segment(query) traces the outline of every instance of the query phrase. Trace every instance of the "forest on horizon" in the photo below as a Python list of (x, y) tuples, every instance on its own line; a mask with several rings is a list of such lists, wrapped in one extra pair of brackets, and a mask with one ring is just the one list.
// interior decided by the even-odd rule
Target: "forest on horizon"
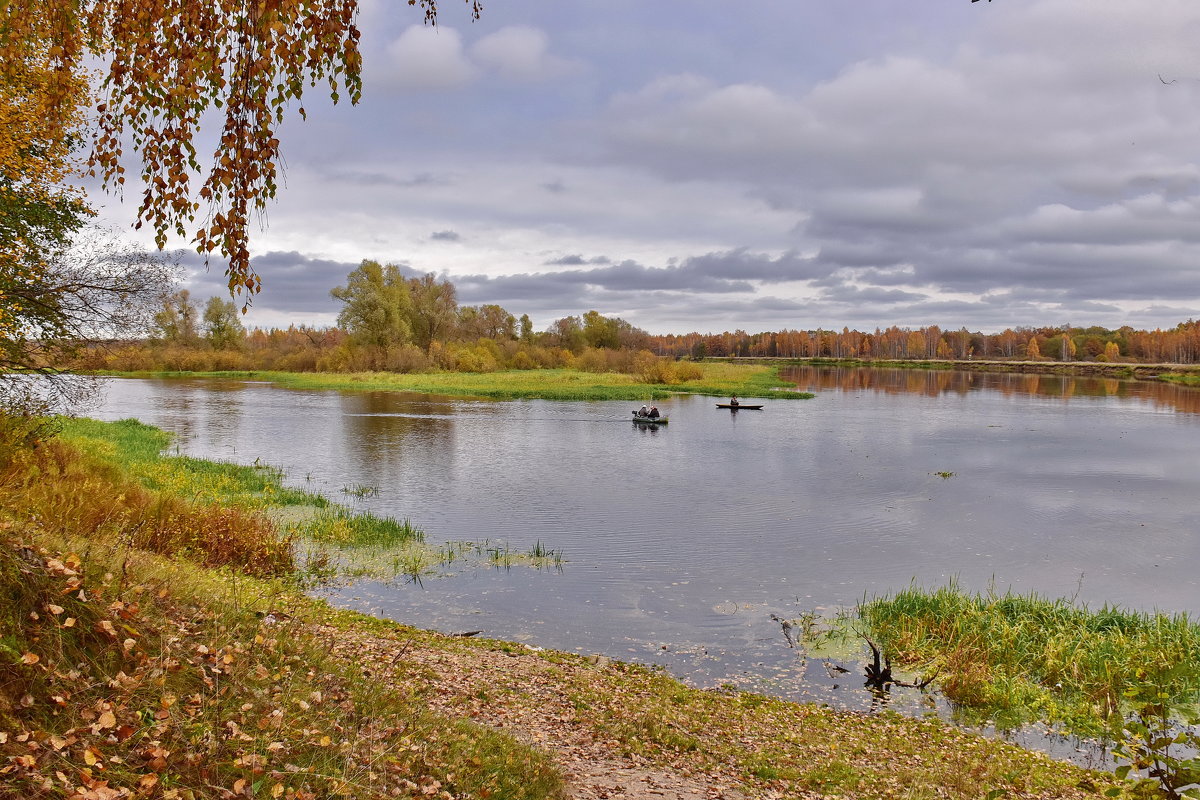
[[(234, 301), (212, 296), (200, 306), (186, 290), (170, 294), (155, 315), (149, 338), (101, 343), (87, 350), (75, 368), (126, 371), (203, 371), (262, 370), (342, 372), (371, 371), (415, 372), (432, 369), (472, 372), (569, 367), (598, 372), (611, 371), (638, 373), (650, 380), (664, 371), (657, 361), (724, 357), (895, 360), (1035, 360), (1190, 364), (1200, 361), (1200, 324), (1192, 319), (1166, 330), (1061, 326), (1007, 328), (999, 333), (943, 329), (936, 325), (917, 328), (893, 326), (869, 331), (795, 328), (751, 333), (740, 329), (721, 333), (651, 334), (622, 319), (593, 310), (555, 320), (545, 331), (535, 331), (527, 313), (517, 317), (497, 304), (459, 305), (453, 283), (430, 274), (407, 278), (398, 267), (366, 260), (330, 293), (344, 304), (336, 326), (245, 329)], [(672, 382), (667, 374), (655, 382)]]

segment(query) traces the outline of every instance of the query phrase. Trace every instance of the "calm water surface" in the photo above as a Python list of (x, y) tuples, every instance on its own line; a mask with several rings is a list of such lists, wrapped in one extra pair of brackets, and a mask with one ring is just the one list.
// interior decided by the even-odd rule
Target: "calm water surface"
[(1200, 613), (1196, 513), (1200, 491), (1200, 391), (1151, 383), (1054, 377), (880, 370), (799, 368), (788, 374), (797, 387), (818, 392), (816, 400), (769, 400), (761, 412), (716, 410), (713, 398), (688, 397), (659, 403), (671, 424), (649, 429), (630, 424), (631, 402), (486, 402), (392, 393), (285, 390), (254, 382), (114, 380), (96, 416), (109, 420), (132, 416), (177, 433), (180, 452), (250, 464), (257, 458), (286, 469), (289, 482), (345, 502), (342, 486), (378, 486), (379, 494), (355, 505), (414, 521), (432, 542), (502, 540), (518, 552), (540, 543), (565, 553), (562, 571), (475, 566), (422, 584), (365, 582), (330, 591), (331, 602), (446, 632), (471, 630), (535, 645), (660, 664), (700, 685), (728, 684), (859, 708), (874, 702), (857, 681), (835, 687), (820, 661), (788, 648), (770, 616), (826, 611), (911, 584), (937, 587), (954, 578), (967, 590), (1007, 589), (1137, 608)]

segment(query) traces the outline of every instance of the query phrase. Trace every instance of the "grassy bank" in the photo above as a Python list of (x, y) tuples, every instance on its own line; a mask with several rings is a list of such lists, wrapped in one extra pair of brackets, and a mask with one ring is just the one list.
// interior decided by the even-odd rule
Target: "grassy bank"
[[(937, 798), (1083, 798), (1118, 785), (1112, 779), (928, 720), (851, 714), (743, 693), (695, 690), (649, 669), (504, 643), (442, 636), (330, 608), (303, 595), (287, 563), (245, 572), (254, 563), (212, 539), (229, 539), (229, 525), (209, 525), (216, 506), (270, 523), (269, 506), (292, 498), (263, 468), (244, 473), (169, 462), (158, 477), (145, 438), (128, 421), (111, 442), (88, 422), (77, 446), (55, 440), (0, 467), (0, 796), (83, 798), (379, 797), (536, 798), (563, 796), (565, 773), (601, 788), (651, 775), (701, 791), (726, 786), (756, 797)], [(148, 507), (176, 502), (187, 516), (182, 547), (164, 538), (138, 539), (153, 515), (124, 514), (125, 494), (146, 492)], [(274, 524), (245, 523), (256, 544), (271, 551), (282, 539)], [(220, 483), (230, 505), (207, 505), (205, 484)], [(59, 520), (47, 498), (73, 498), (73, 513)], [(113, 456), (122, 447), (145, 458)]]
[(610, 372), (596, 373), (570, 369), (514, 370), (487, 373), (447, 372), (405, 374), (381, 372), (348, 374), (338, 373), (234, 372), (192, 373), (122, 373), (128, 377), (205, 377), (268, 381), (284, 387), (298, 389), (396, 391), (502, 400), (537, 399), (570, 401), (589, 400), (621, 400), (640, 401), (666, 398), (678, 394), (804, 399), (814, 397), (809, 393), (785, 391), (789, 385), (779, 379), (777, 368), (763, 365), (706, 363), (697, 365), (702, 377), (676, 384), (655, 384), (641, 382), (631, 375)]
[(1200, 374), (1171, 372), (1159, 375), (1158, 378), (1166, 382), (1189, 386), (1200, 386)]
[(1149, 695), (1165, 716), (1182, 723), (1195, 717), (1200, 704), (1200, 625), (1185, 614), (1143, 613), (1107, 607), (1094, 611), (1066, 600), (1014, 594), (966, 594), (953, 585), (930, 591), (915, 587), (865, 604), (859, 612), (871, 633), (900, 665), (939, 672), (938, 684), (951, 700), (1006, 728), (1034, 721), (1047, 721), (1078, 735), (1120, 737), (1125, 718), (1140, 711), (1138, 704)]

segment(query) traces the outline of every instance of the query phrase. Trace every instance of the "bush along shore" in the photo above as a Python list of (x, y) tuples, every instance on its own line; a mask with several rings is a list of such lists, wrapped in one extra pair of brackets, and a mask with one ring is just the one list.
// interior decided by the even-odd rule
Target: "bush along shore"
[(0, 464), (0, 797), (122, 798), (513, 798), (618, 797), (1073, 798), (1132, 795), (1134, 784), (952, 728), (937, 720), (842, 712), (747, 693), (692, 689), (657, 671), (596, 657), (587, 658), (509, 643), (438, 634), (331, 608), (304, 595), (292, 534), (275, 516), (282, 509), (331, 507), (285, 487), (271, 470), (159, 456), (165, 437), (134, 422), (106, 424), (69, 422), (64, 436), (7, 452)]

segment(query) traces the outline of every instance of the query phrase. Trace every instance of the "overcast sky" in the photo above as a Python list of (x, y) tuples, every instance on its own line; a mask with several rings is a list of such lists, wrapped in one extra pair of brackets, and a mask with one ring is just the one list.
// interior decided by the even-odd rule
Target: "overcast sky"
[[(265, 287), (248, 319), (251, 324), (333, 323), (339, 306), (328, 294), (365, 257), (449, 277), (464, 304), (498, 303), (543, 329), (558, 317), (594, 309), (657, 333), (928, 325), (989, 331), (1029, 324), (1168, 326), (1200, 315), (1200, 4), (1194, 0), (908, 0), (568, 0), (492, 0), (474, 24), (457, 2), (444, 2), (440, 27), (430, 30), (401, 0), (364, 0), (364, 102), (335, 108), (315, 95), (305, 103), (310, 118), (283, 126), (287, 180), (252, 248)], [(189, 287), (202, 298), (224, 289), (219, 266), (210, 274), (192, 270)], [(104, 215), (127, 223), (133, 212), (110, 199)]]

